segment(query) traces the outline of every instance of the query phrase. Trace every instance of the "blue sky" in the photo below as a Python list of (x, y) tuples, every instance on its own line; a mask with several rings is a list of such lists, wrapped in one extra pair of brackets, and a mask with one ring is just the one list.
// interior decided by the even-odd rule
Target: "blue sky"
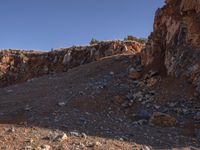
[(68, 47), (74, 45), (86, 45), (93, 37), (99, 40), (122, 39), (128, 35), (133, 35), (139, 37), (147, 37), (152, 30), (154, 15), (157, 8), (163, 6), (165, 0), (0, 0), (0, 49), (12, 48), (21, 49), (51, 50), (51, 48)]

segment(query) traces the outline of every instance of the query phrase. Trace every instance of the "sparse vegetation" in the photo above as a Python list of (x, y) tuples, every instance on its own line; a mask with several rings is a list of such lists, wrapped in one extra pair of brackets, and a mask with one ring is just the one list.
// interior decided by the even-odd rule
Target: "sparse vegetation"
[(98, 44), (99, 42), (97, 39), (93, 38), (92, 39), (90, 42), (90, 45)]
[(147, 41), (147, 39), (145, 38), (139, 38), (129, 35), (125, 38), (124, 37), (124, 41), (135, 41), (140, 43), (144, 43), (144, 45)]

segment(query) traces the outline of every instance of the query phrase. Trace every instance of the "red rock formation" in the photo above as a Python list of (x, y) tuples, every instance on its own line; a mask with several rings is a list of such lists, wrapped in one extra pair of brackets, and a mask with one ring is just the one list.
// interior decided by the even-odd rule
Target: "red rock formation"
[(200, 92), (200, 0), (166, 0), (166, 5), (162, 8), (157, 10), (154, 23), (154, 31), (149, 37), (148, 43), (142, 53), (142, 65), (153, 67), (158, 69), (161, 71), (166, 71), (170, 75), (178, 77), (188, 77), (191, 82), (196, 86), (196, 90)]
[(31, 78), (40, 76), (45, 74), (49, 74), (53, 73), (66, 71), (70, 68), (76, 67), (77, 66), (95, 61), (107, 56), (124, 53), (127, 52), (136, 53), (140, 52), (144, 45), (137, 42), (131, 41), (109, 41), (105, 42), (100, 42), (96, 44), (89, 46), (83, 46), (67, 48), (64, 48), (50, 52), (23, 51), (14, 50), (0, 51), (0, 87), (22, 82), (26, 81)]

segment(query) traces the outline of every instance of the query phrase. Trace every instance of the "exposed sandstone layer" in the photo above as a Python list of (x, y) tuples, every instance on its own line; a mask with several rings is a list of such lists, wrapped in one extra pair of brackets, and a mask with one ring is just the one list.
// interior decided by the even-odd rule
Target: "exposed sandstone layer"
[(166, 0), (166, 5), (162, 8), (157, 10), (155, 18), (154, 27), (154, 31), (150, 36), (146, 47), (142, 53), (142, 62), (145, 66), (149, 66), (154, 67), (162, 71), (166, 71), (168, 75), (179, 77), (187, 77), (195, 86), (198, 92), (200, 92), (200, 0)]
[(0, 51), (0, 87), (22, 82), (26, 81), (29, 79), (43, 75), (53, 73), (66, 71), (71, 68), (98, 60), (104, 57), (127, 52), (136, 53), (140, 52), (144, 45), (134, 41), (108, 41), (104, 42), (100, 42), (96, 44), (88, 46), (80, 46), (68, 48), (64, 48), (57, 50), (49, 52), (22, 51), (14, 50), (10, 50)]

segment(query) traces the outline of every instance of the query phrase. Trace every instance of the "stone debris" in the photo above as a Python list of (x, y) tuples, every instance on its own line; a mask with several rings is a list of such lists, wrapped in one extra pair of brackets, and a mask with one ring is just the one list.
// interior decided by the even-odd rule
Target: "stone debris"
[(163, 127), (173, 127), (177, 125), (177, 121), (176, 118), (173, 117), (167, 114), (158, 112), (154, 112), (150, 119), (150, 124), (151, 124)]
[(102, 144), (100, 142), (96, 141), (95, 144), (95, 146), (102, 146)]
[(24, 109), (26, 111), (31, 111), (31, 107), (28, 105), (26, 105)]
[(111, 71), (110, 74), (111, 75), (113, 76), (115, 73)]
[(33, 150), (32, 146), (27, 146), (23, 148), (25, 149), (23, 150)]
[(79, 133), (75, 131), (69, 133), (73, 136), (79, 137)]
[(11, 133), (14, 133), (16, 131), (15, 127), (12, 127), (7, 130), (7, 131)]
[(62, 107), (66, 105), (66, 103), (64, 102), (60, 102), (59, 101), (58, 106)]
[(87, 139), (87, 135), (84, 133), (82, 133), (81, 136), (85, 139)]
[(52, 133), (48, 133), (50, 134), (45, 138), (55, 142), (60, 142), (64, 141), (68, 139), (68, 136), (64, 133), (52, 132), (54, 133), (50, 132)]
[(7, 93), (12, 93), (13, 91), (14, 90), (11, 89), (7, 90)]
[(39, 147), (38, 146), (38, 150), (50, 150), (51, 148), (51, 146), (47, 145), (43, 145)]

